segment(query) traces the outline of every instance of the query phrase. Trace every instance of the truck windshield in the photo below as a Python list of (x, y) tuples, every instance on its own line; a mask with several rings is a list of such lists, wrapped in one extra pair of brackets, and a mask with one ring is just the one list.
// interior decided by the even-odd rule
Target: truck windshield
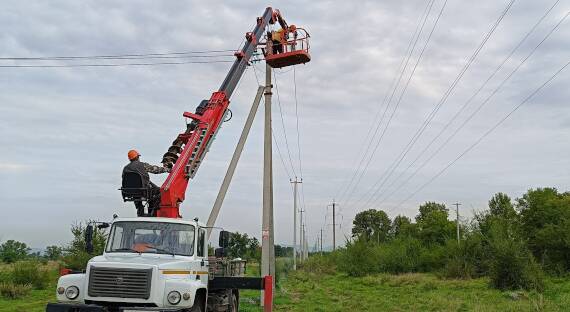
[(107, 243), (106, 252), (122, 252), (145, 253), (170, 254), (175, 255), (192, 256), (194, 252), (195, 227), (187, 224), (182, 224), (162, 222), (119, 221), (114, 223)]

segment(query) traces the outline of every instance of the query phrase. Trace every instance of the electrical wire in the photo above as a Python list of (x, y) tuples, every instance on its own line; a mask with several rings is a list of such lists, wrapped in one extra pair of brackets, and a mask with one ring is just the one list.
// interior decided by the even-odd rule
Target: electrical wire
[[(433, 144), (449, 127), (467, 107), (473, 100), (495, 76), (506, 63), (522, 45), (535, 30), (538, 26), (554, 8), (558, 4), (560, 0), (556, 0), (552, 6), (548, 9), (505, 58), (496, 68), (491, 74), (483, 83), (455, 114), (439, 132), (424, 148), (408, 166), (407, 168), (400, 172), (400, 174), (386, 187), (387, 189), (391, 187), (421, 158)], [(378, 205), (381, 205), (405, 184), (404, 182), (380, 199)], [(412, 176), (405, 181), (409, 181), (424, 165), (423, 163), (412, 175)], [(527, 58), (544, 42), (543, 40), (538, 46), (534, 48), (530, 55)], [(481, 109), (482, 105), (471, 115), (473, 116)], [(473, 117), (471, 117), (460, 127), (462, 127)], [(439, 152), (443, 147), (442, 145), (438, 150)], [(430, 161), (434, 156), (434, 155), (429, 158)], [(450, 140), (449, 138), (446, 142)]]
[(196, 61), (174, 62), (164, 62), (142, 63), (132, 63), (110, 64), (72, 64), (50, 65), (0, 65), (0, 68), (61, 68), (84, 67), (115, 67), (138, 66), (148, 66), (171, 65), (199, 64), (225, 63), (231, 63), (235, 60), (217, 60), (215, 61)]
[[(296, 76), (296, 68), (297, 67), (293, 66), (293, 79), (294, 89), (295, 111), (296, 120), (297, 136), (298, 154), (299, 166), (299, 170), (301, 181), (303, 181), (304, 175), (303, 176), (302, 163), (301, 148), (299, 120), (298, 105), (297, 87)], [(302, 200), (303, 210), (307, 211), (306, 210), (306, 205), (304, 187), (304, 182), (301, 186), (300, 191)]]
[(570, 65), (570, 61), (569, 61), (559, 69), (542, 84), (517, 105), (507, 114), (488, 130), (478, 139), (448, 164), (429, 180), (421, 186), (415, 191), (398, 204), (395, 209), (399, 208), (401, 205), (410, 199), (422, 190), (440, 176), (448, 169), (475, 147), (486, 137), (490, 134), (497, 128), (521, 107), (531, 99), (547, 85), (552, 81), (565, 69)]
[[(470, 57), (450, 86), (422, 124), (415, 133), (399, 155), (389, 167), (381, 176), (374, 185), (367, 193), (369, 195), (371, 190), (375, 190), (364, 204), (365, 207), (372, 203), (390, 176), (394, 173), (405, 157), (428, 127), (436, 115), (439, 110), (447, 100), (472, 64), (497, 28), (516, 0), (510, 0), (506, 7), (494, 23), (481, 42)], [(363, 199), (366, 195), (362, 197)]]
[[(428, 5), (429, 9), (427, 11), (426, 15), (424, 16), (422, 24), (417, 36), (414, 41), (413, 47), (407, 57), (406, 61), (402, 70), (399, 75), (398, 79), (394, 88), (390, 96), (380, 121), (377, 126), (370, 142), (370, 147), (374, 140), (389, 108), (395, 93), (406, 70), (416, 45), (419, 40), (424, 27), (426, 23), (432, 8), (435, 1), (436, 0), (432, 0)], [(354, 193), (353, 190), (355, 190), (365, 174), (373, 158), (375, 153), (382, 142), (383, 133), (378, 140), (368, 159), (366, 164), (360, 174), (357, 174), (358, 177), (352, 187), (347, 187), (344, 192), (339, 199), (339, 203), (344, 201), (348, 202)], [(344, 198), (344, 194), (348, 194), (348, 198)]]
[[(28, 61), (41, 61), (64, 60), (109, 59), (120, 59), (143, 58), (181, 57), (212, 57), (223, 56), (221, 55), (214, 55), (208, 56), (199, 54), (218, 53), (233, 52), (236, 50), (205, 50), (203, 51), (196, 51), (174, 52), (161, 53), (127, 54), (102, 55), (80, 56), (55, 56), (33, 57), (0, 57), (0, 61), (19, 61), (23, 60)], [(222, 55), (225, 56), (234, 56), (232, 55)]]
[(279, 89), (277, 80), (277, 76), (276, 76), (274, 71), (273, 70), (274, 75), (276, 92), (279, 111), (282, 128), (286, 147), (289, 160), (293, 174), (296, 178), (297, 175), (293, 164), (290, 148), (288, 142), (287, 132), (286, 129), (284, 120), (284, 116), (282, 110), (282, 105), (281, 105)]
[[(376, 122), (384, 108), (391, 90), (395, 87), (398, 76), (399, 75), (395, 74), (388, 88), (387, 88), (381, 104), (372, 119), (366, 135), (356, 156), (361, 155), (360, 157), (355, 157), (351, 167), (355, 167), (354, 173), (341, 184), (338, 190), (333, 197), (342, 201), (347, 191), (352, 185), (368, 153), (374, 138), (376, 135), (380, 126), (380, 123)], [(412, 47), (419, 29), (422, 22), (430, 7), (430, 1), (428, 1), (426, 6), (418, 21), (413, 34), (410, 38), (408, 45), (397, 68), (397, 72), (403, 71), (403, 67), (406, 60), (406, 56), (412, 52), (416, 45)], [(377, 126), (373, 136), (371, 138), (370, 136), (375, 125)], [(383, 120), (384, 116), (383, 114), (381, 121)], [(356, 160), (360, 158), (360, 161)]]

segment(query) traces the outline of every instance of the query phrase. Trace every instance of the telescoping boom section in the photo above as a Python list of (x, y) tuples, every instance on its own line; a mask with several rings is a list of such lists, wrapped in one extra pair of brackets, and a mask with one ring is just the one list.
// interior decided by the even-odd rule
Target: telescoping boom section
[[(192, 120), (187, 126), (186, 131), (178, 135), (163, 157), (162, 164), (171, 169), (170, 173), (161, 187), (161, 197), (160, 208), (156, 213), (156, 217), (180, 218), (179, 207), (184, 200), (187, 186), (189, 182), (195, 175), (219, 129), (228, 111), (229, 100), (259, 44), (268, 25), (278, 22), (286, 34), (291, 31), (278, 10), (268, 7), (262, 16), (257, 18), (257, 23), (253, 31), (245, 34), (246, 41), (242, 49), (235, 53), (236, 59), (218, 91), (214, 92), (209, 100), (202, 101), (194, 113), (184, 112), (183, 116)], [(308, 42), (303, 50), (307, 56), (303, 60), (311, 60), (308, 56)], [(300, 63), (296, 61), (288, 65), (294, 65)], [(290, 42), (296, 44), (296, 38)], [(279, 67), (288, 66), (281, 63)], [(271, 41), (268, 37), (267, 42)], [(283, 57), (287, 56), (284, 52)]]

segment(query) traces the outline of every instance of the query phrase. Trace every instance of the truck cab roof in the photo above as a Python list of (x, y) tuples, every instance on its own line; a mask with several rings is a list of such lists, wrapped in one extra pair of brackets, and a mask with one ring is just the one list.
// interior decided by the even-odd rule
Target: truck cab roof
[(187, 224), (192, 225), (200, 227), (204, 227), (206, 226), (203, 222), (191, 220), (187, 220), (179, 218), (173, 218), (153, 217), (132, 217), (128, 218), (117, 218), (113, 220), (113, 224), (115, 222), (161, 222), (166, 223)]

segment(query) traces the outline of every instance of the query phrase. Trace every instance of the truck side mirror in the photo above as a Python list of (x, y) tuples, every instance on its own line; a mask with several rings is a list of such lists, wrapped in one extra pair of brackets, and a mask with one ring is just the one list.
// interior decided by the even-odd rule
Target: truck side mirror
[(86, 229), (85, 230), (85, 250), (88, 254), (92, 254), (94, 250), (93, 242), (93, 238), (94, 230), (93, 225), (87, 225)]
[(219, 246), (223, 248), (228, 248), (230, 241), (231, 233), (227, 231), (221, 231), (219, 235)]
[(99, 229), (104, 229), (109, 227), (111, 225), (108, 223), (104, 222), (97, 225), (98, 230)]

